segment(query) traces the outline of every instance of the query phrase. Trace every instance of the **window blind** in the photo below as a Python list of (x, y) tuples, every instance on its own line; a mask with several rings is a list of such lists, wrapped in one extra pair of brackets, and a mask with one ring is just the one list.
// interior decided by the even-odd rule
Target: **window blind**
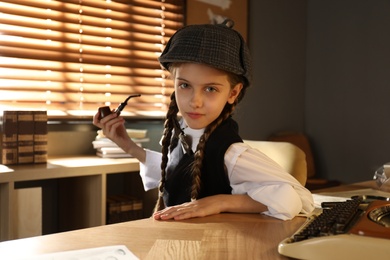
[(167, 41), (177, 29), (184, 25), (184, 0), (1, 0), (0, 8), (0, 110), (47, 110), (50, 118), (72, 118), (89, 117), (96, 113), (98, 107), (107, 105), (114, 108), (132, 94), (141, 94), (141, 97), (132, 99), (121, 114), (125, 116), (161, 116), (165, 114), (166, 106), (173, 88), (172, 84), (167, 78), (167, 72), (163, 71), (157, 60)]

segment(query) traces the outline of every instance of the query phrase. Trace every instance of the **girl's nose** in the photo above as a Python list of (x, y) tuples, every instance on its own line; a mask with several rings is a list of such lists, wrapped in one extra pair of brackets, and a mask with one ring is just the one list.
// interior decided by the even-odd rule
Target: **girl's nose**
[(190, 100), (190, 106), (194, 108), (197, 108), (202, 106), (202, 102), (203, 102), (202, 100), (201, 93), (199, 93), (196, 91), (194, 91)]

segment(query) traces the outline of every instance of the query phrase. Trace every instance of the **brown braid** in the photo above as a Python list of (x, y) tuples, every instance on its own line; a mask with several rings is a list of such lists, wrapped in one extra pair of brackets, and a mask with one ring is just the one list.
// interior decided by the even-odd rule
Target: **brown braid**
[(191, 199), (195, 201), (198, 197), (199, 192), (201, 188), (201, 170), (203, 165), (204, 151), (206, 143), (210, 136), (217, 127), (232, 114), (237, 103), (237, 100), (232, 104), (227, 103), (224, 108), (219, 117), (206, 127), (205, 131), (200, 138), (196, 151), (193, 165), (192, 166), (192, 171), (193, 181), (191, 189)]
[(163, 193), (165, 184), (166, 176), (166, 170), (168, 159), (169, 147), (171, 147), (171, 151), (177, 144), (177, 140), (173, 143), (171, 143), (173, 129), (176, 129), (175, 134), (179, 132), (176, 128), (177, 124), (177, 119), (178, 107), (176, 103), (174, 91), (171, 96), (171, 100), (164, 125), (164, 129), (162, 141), (162, 151), (161, 174), (161, 178), (158, 190), (159, 190), (159, 194), (157, 202), (155, 207), (155, 211), (157, 211), (166, 208), (163, 199)]

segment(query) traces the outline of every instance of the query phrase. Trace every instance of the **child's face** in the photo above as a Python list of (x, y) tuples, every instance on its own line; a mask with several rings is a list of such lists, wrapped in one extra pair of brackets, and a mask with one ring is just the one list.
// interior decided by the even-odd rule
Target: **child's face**
[(242, 83), (238, 84), (232, 89), (226, 73), (222, 71), (205, 65), (193, 63), (184, 63), (175, 69), (174, 80), (176, 100), (179, 110), (188, 126), (194, 129), (199, 129), (204, 128), (212, 122), (219, 116), (227, 102), (233, 104), (242, 88)]

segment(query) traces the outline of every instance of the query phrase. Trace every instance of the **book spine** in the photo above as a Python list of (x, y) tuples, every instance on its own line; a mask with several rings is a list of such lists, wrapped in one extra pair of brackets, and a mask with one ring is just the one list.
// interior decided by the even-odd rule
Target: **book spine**
[(141, 199), (137, 198), (134, 197), (133, 200), (133, 207), (134, 215), (134, 219), (139, 219), (143, 218), (143, 201)]
[(107, 197), (107, 224), (119, 223), (120, 221), (120, 210), (121, 204), (118, 200), (113, 197), (109, 197), (108, 199)]
[(1, 160), (2, 164), (6, 165), (13, 164), (18, 164), (18, 122), (17, 124), (18, 116), (18, 111), (3, 111), (2, 127), (2, 131), (1, 142), (2, 140), (1, 155), (2, 153)]
[(128, 195), (122, 194), (120, 195), (112, 195), (107, 198), (107, 224), (119, 223), (120, 222), (129, 221), (143, 218), (143, 203), (141, 199)]
[(123, 222), (128, 221), (132, 219), (133, 207), (133, 202), (129, 199), (126, 197), (122, 197), (120, 198), (121, 204), (121, 210), (120, 221)]
[(47, 112), (45, 111), (34, 111), (33, 116), (34, 114), (34, 147), (33, 145), (34, 151), (34, 163), (45, 163), (47, 162), (48, 152), (48, 136), (47, 119), (48, 121)]
[(17, 121), (18, 129), (18, 164), (34, 163), (34, 121), (33, 111), (18, 111), (18, 123)]

